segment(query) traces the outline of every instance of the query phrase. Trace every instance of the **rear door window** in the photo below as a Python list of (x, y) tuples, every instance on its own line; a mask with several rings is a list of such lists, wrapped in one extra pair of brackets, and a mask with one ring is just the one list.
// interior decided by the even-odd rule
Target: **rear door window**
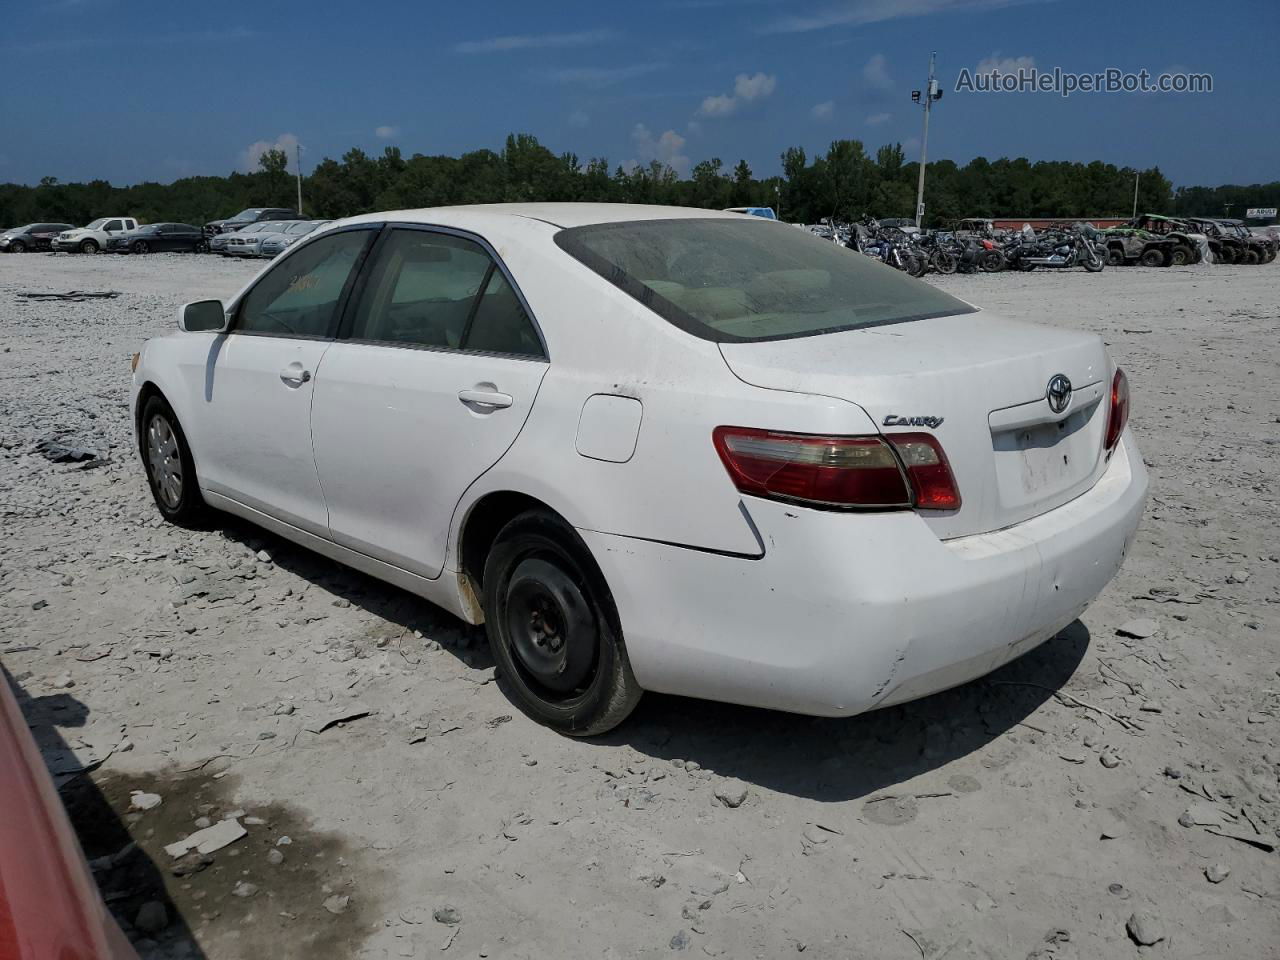
[(516, 290), (488, 251), (479, 243), (463, 237), (423, 230), (398, 229), (391, 231), (379, 249), (353, 317), (350, 335), (352, 339), (408, 346), (479, 351), (537, 357), (544, 356), (541, 340)]

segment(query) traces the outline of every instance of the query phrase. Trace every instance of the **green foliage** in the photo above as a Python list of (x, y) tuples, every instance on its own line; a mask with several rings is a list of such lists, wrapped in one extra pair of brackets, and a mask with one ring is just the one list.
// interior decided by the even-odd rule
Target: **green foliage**
[[(815, 222), (823, 218), (910, 217), (914, 212), (918, 164), (908, 163), (900, 144), (883, 145), (871, 157), (860, 140), (836, 140), (823, 154), (810, 158), (803, 148), (790, 147), (781, 155), (782, 175), (758, 180), (744, 159), (728, 171), (719, 157), (697, 162), (687, 180), (659, 160), (627, 170), (599, 156), (583, 162), (575, 153), (556, 155), (528, 133), (512, 133), (499, 153), (481, 149), (456, 157), (415, 154), (406, 160), (395, 146), (374, 157), (355, 147), (337, 160), (325, 157), (304, 180), (303, 191), (307, 215), (334, 218), (377, 210), (510, 201), (558, 201), (657, 203), (715, 208), (757, 205), (776, 206), (787, 221)], [(170, 220), (200, 224), (252, 206), (292, 206), (296, 191), (285, 152), (270, 149), (259, 158), (258, 171), (186, 178), (168, 184), (144, 183), (119, 188), (101, 180), (67, 184), (47, 176), (36, 186), (0, 184), (0, 224), (9, 226), (44, 220), (82, 224), (104, 214), (133, 215), (144, 221)], [(1135, 170), (1096, 161), (1088, 164), (977, 157), (962, 167), (947, 159), (928, 164), (926, 187), (926, 222), (933, 226), (966, 216), (1068, 217), (1126, 215), (1132, 210)], [(1141, 213), (1223, 215), (1225, 203), (1239, 217), (1247, 206), (1280, 206), (1280, 182), (1265, 185), (1173, 188), (1157, 168), (1141, 171), (1138, 203)]]

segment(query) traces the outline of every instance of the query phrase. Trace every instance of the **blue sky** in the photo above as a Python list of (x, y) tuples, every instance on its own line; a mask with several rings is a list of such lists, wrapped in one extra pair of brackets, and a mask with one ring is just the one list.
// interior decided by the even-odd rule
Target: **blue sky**
[[(924, 83), (929, 51), (936, 50), (944, 96), (931, 119), (929, 159), (1016, 156), (1160, 166), (1176, 184), (1245, 183), (1280, 179), (1280, 122), (1275, 73), (1280, 1), (1165, 0), (1157, 4), (1072, 0), (649, 0), (641, 4), (491, 0), (469, 3), (289, 0), (271, 3), (195, 3), (149, 0), (0, 0), (0, 182), (104, 178), (120, 184), (247, 168), (265, 145), (302, 143), (304, 168), (356, 145), (374, 153), (393, 143), (407, 155), (499, 148), (507, 131), (531, 132), (553, 150), (607, 156), (614, 165), (661, 159), (681, 168), (716, 155), (730, 165), (744, 157), (758, 175), (779, 172), (779, 154), (789, 144), (820, 152), (834, 138), (860, 138), (870, 149), (898, 140), (917, 159), (921, 117), (908, 96)], [(1215, 82), (1212, 94), (980, 94), (954, 91), (958, 71), (993, 64), (1086, 72), (1106, 69), (1208, 72)]]

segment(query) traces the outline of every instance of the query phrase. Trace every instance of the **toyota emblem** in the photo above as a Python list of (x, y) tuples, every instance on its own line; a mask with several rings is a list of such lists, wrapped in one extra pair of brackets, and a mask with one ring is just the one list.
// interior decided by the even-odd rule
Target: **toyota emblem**
[(1053, 413), (1061, 413), (1066, 410), (1070, 403), (1073, 389), (1070, 381), (1065, 375), (1057, 374), (1050, 379), (1047, 386), (1046, 397), (1050, 408)]

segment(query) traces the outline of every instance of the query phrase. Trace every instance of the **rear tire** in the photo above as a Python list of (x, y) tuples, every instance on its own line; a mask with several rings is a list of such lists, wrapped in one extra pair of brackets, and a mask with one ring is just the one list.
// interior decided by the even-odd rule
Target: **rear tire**
[(1143, 251), (1139, 261), (1143, 267), (1163, 267), (1167, 265), (1166, 257), (1163, 250), (1156, 248), (1150, 248)]
[(200, 493), (190, 449), (180, 425), (169, 404), (160, 395), (152, 395), (144, 405), (139, 432), (140, 451), (150, 487), (158, 509), (166, 521), (182, 527), (199, 527), (207, 518), (209, 510)]
[(1246, 263), (1249, 265), (1257, 265), (1261, 262), (1261, 258), (1259, 254), (1256, 250), (1251, 249), (1246, 252)]
[(984, 253), (979, 260), (979, 268), (982, 272), (993, 273), (1001, 272), (1005, 267), (1005, 261), (1001, 252), (996, 250), (991, 250)]
[(629, 663), (614, 602), (603, 577), (577, 533), (555, 515), (537, 510), (518, 515), (500, 531), (486, 560), (483, 577), (484, 611), (490, 648), (500, 670), (503, 688), (520, 709), (534, 720), (569, 736), (594, 736), (616, 727), (632, 712), (642, 694)]

